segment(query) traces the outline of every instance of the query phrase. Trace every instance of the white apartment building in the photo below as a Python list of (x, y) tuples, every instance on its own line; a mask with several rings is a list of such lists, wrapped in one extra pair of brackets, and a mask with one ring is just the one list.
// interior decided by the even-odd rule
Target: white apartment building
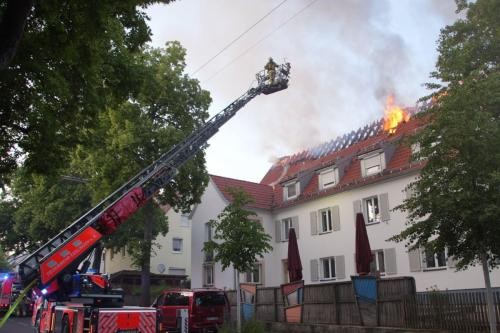
[[(419, 121), (413, 119), (406, 123), (400, 124), (394, 134), (389, 134), (381, 130), (381, 122), (375, 123), (314, 148), (282, 159), (271, 168), (259, 184), (217, 176), (212, 176), (199, 204), (191, 214), (192, 232), (192, 287), (212, 286), (231, 289), (235, 288), (235, 272), (231, 267), (222, 272), (220, 265), (202, 252), (203, 243), (213, 235), (206, 222), (214, 218), (231, 202), (225, 190), (228, 185), (241, 187), (254, 197), (255, 201), (249, 208), (256, 212), (266, 232), (272, 236), (273, 250), (262, 258), (256, 258), (256, 270), (241, 274), (240, 281), (252, 282), (265, 286), (277, 286), (287, 281), (286, 259), (288, 230), (295, 227), (303, 269), (303, 276), (306, 284), (334, 281), (345, 281), (355, 274), (355, 217), (357, 212), (363, 212), (373, 256), (372, 270), (379, 272), (382, 277), (411, 276), (415, 278), (417, 290), (483, 288), (484, 282), (481, 267), (474, 267), (458, 272), (454, 269), (454, 260), (444, 253), (427, 253), (424, 249), (408, 252), (404, 244), (386, 241), (392, 236), (400, 232), (405, 226), (405, 214), (391, 209), (402, 203), (407, 194), (404, 187), (418, 175), (423, 163), (410, 163), (411, 148), (405, 145), (402, 139), (420, 127)], [(492, 286), (500, 287), (500, 272), (497, 268), (491, 274)]]
[[(168, 218), (169, 227), (168, 232), (165, 236), (160, 235), (155, 241), (160, 244), (160, 248), (155, 249), (156, 253), (152, 255), (151, 262), (151, 273), (162, 275), (169, 278), (178, 277), (188, 278), (191, 274), (191, 227), (189, 215), (177, 213), (170, 207), (163, 207), (165, 213)], [(104, 273), (111, 274), (115, 274), (119, 272), (129, 272), (138, 271), (138, 268), (132, 266), (132, 262), (130, 257), (127, 252), (125, 247), (115, 252), (110, 249), (106, 249), (103, 258), (103, 262), (101, 266)]]

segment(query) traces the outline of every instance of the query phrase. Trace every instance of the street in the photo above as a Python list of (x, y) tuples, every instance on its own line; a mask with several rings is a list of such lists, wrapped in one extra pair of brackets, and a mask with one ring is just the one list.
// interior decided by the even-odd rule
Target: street
[(0, 328), (0, 333), (33, 333), (34, 331), (33, 327), (31, 325), (31, 318), (29, 317), (10, 317), (4, 326), (4, 327)]

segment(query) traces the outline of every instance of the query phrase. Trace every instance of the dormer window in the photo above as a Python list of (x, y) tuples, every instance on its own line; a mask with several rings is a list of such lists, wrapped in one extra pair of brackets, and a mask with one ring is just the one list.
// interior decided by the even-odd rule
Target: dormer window
[(336, 185), (338, 182), (339, 175), (338, 168), (337, 168), (332, 167), (327, 169), (320, 171), (319, 176), (319, 188), (320, 190), (328, 188)]
[(299, 182), (295, 180), (294, 181), (284, 184), (283, 188), (284, 192), (284, 196), (285, 200), (288, 200), (296, 198), (299, 194), (300, 190), (299, 189)]
[(383, 152), (377, 150), (377, 152), (364, 155), (360, 156), (361, 168), (362, 176), (365, 177), (379, 173), (381, 173), (385, 168), (385, 156)]

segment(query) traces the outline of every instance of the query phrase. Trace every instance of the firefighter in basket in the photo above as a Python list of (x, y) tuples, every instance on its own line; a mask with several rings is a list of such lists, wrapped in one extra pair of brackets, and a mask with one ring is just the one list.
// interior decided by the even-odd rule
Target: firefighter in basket
[(269, 84), (274, 84), (276, 75), (276, 68), (279, 66), (273, 61), (272, 57), (270, 57), (268, 62), (264, 67), (267, 72), (267, 77), (269, 81)]

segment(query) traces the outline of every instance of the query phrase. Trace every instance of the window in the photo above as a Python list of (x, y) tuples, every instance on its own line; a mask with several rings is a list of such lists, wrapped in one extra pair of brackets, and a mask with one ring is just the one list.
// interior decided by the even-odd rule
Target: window
[(203, 268), (203, 285), (206, 286), (212, 286), (214, 283), (214, 268), (212, 264), (208, 264), (210, 265), (204, 265)]
[[(213, 236), (212, 235), (212, 226), (209, 224), (211, 223), (205, 223), (205, 242), (213, 241), (212, 240)], [(212, 262), (214, 257), (213, 251), (206, 251), (204, 254), (204, 261), (207, 262)]]
[(175, 252), (182, 252), (183, 243), (183, 239), (181, 238), (173, 238), (172, 241), (172, 251)]
[(378, 197), (374, 196), (369, 198), (363, 199), (364, 209), (366, 220), (366, 224), (381, 222), (380, 214), (380, 211)]
[(297, 181), (293, 181), (284, 185), (284, 196), (285, 200), (287, 200), (295, 198), (299, 195), (299, 184)]
[(436, 253), (431, 252), (424, 249), (422, 253), (423, 265), (424, 269), (433, 269), (444, 268), (447, 266), (446, 259), (446, 255), (445, 251), (441, 251)]
[(320, 259), (321, 269), (321, 279), (333, 279), (336, 277), (335, 266), (335, 259), (334, 257), (330, 257), (328, 258), (324, 258)]
[(382, 152), (378, 152), (374, 154), (365, 155), (361, 157), (361, 168), (362, 176), (365, 177), (378, 173), (382, 172), (385, 167), (385, 156)]
[(382, 250), (375, 250), (377, 251), (372, 251), (372, 261), (370, 264), (370, 273), (374, 273), (378, 272), (382, 274), (386, 273), (385, 272), (385, 262), (384, 251)]
[(293, 227), (292, 224), (292, 218), (286, 218), (281, 221), (281, 240), (286, 241), (288, 240), (289, 232), (289, 230)]
[(331, 209), (327, 208), (329, 209), (320, 210), (321, 226), (320, 225), (321, 231), (322, 232), (331, 232), (332, 230), (332, 214)]
[(255, 283), (257, 284), (261, 283), (261, 276), (262, 264), (258, 263), (256, 264), (255, 264), (252, 270), (245, 273), (245, 282), (250, 283)]
[(338, 169), (336, 168), (330, 168), (328, 169), (320, 172), (319, 175), (319, 184), (320, 190), (335, 186), (338, 181)]
[(185, 214), (182, 214), (181, 216), (180, 223), (181, 227), (189, 227), (189, 215)]

